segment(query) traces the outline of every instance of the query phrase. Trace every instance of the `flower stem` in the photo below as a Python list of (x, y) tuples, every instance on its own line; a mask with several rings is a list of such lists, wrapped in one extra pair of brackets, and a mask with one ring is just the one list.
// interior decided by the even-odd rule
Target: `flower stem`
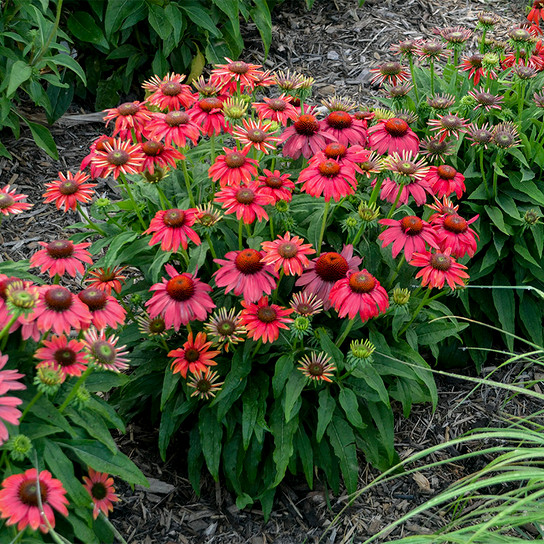
[(19, 425), (23, 420), (26, 415), (43, 394), (43, 392), (42, 391), (38, 391), (31, 400), (24, 410), (20, 418), (19, 419)]
[(379, 177), (376, 181), (375, 185), (373, 189), (369, 200), (367, 205), (372, 206), (376, 202), (383, 183), (384, 179), (385, 178)]
[(94, 222), (90, 219), (90, 214), (86, 214), (83, 209), (79, 203), (80, 202), (76, 202), (77, 210), (87, 223), (89, 228), (95, 230), (100, 234), (104, 236), (106, 235), (105, 231)]
[(401, 184), (399, 187), (394, 204), (392, 206), (387, 216), (387, 219), (390, 219), (393, 215), (396, 209), (399, 202), (402, 191), (404, 187), (404, 184)]
[(205, 235), (207, 241), (213, 258), (216, 259), (217, 257), (212, 241), (209, 234), (207, 232)]
[(124, 175), (120, 174), (120, 178), (127, 193), (135, 211), (138, 217), (140, 223), (143, 230), (146, 230), (146, 226), (144, 222), (137, 203), (134, 198), (133, 194), (127, 181)]
[[(3, 335), (9, 336), (9, 331), (10, 329), (17, 319), (17, 315), (15, 315), (11, 317), (11, 318), (8, 322), (0, 332), (0, 339), (1, 339), (5, 336)], [(4, 344), (1, 346), (4, 347)]]
[(525, 98), (525, 93), (526, 87), (525, 83), (520, 80), (519, 82), (519, 86), (518, 111), (518, 117), (520, 125), (521, 129), (522, 115)]
[(403, 253), (394, 273), (386, 289), (388, 291), (390, 290), (394, 282), (397, 277), (402, 266), (405, 261), (405, 257)]
[(401, 331), (400, 330), (399, 336), (403, 334), (415, 320), (422, 309), (427, 302), (429, 298), (431, 292), (431, 288), (427, 289), (420, 303), (416, 309), (410, 321), (405, 325)]
[(411, 55), (409, 58), (409, 63), (412, 82), (413, 84), (416, 101), (416, 107), (419, 102), (419, 96), (418, 89), (415, 76), (414, 75), (414, 68), (413, 59)]
[(346, 338), (351, 330), (355, 322), (355, 318), (351, 319), (350, 319), (346, 328), (339, 338), (337, 340), (335, 343), (336, 346), (339, 347), (341, 346), (343, 342)]
[(485, 43), (487, 30), (485, 29), (483, 29), (482, 34), (480, 45), (480, 51), (483, 55), (485, 51)]
[(161, 205), (165, 210), (170, 209), (172, 208), (171, 204), (165, 195), (164, 192), (158, 183), (156, 184), (155, 184), (159, 198)]
[(186, 187), (190, 201), (192, 207), (196, 206), (194, 198), (192, 192), (191, 188), (191, 184), (187, 167), (186, 162), (184, 159), (182, 162), (181, 160), (184, 178)]
[(242, 251), (243, 247), (243, 222), (241, 218), (239, 221), (238, 237), (239, 245), (239, 250)]
[(486, 175), (484, 169), (484, 152), (483, 145), (480, 149), (480, 169), (483, 182), (485, 187), (486, 193), (487, 198), (489, 199), (489, 192)]
[(330, 200), (325, 203), (322, 222), (320, 233), (316, 250), (317, 250), (317, 254), (318, 258), (321, 252), (321, 247), (323, 239), (327, 221), (327, 216), (329, 211), (330, 205)]
[(94, 368), (93, 366), (88, 366), (86, 370), (82, 373), (78, 380), (75, 384), (65, 400), (59, 408), (59, 413), (62, 413), (65, 409), (70, 403), (76, 395), (81, 386), (82, 386), (90, 374), (93, 372)]

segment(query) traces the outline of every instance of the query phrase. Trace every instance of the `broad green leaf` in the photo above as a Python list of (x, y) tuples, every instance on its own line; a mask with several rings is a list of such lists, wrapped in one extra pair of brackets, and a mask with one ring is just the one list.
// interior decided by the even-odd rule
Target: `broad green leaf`
[(31, 77), (32, 73), (32, 69), (25, 61), (17, 60), (12, 66), (9, 77), (6, 94), (8, 97), (14, 94), (17, 89), (26, 81)]
[(120, 29), (125, 19), (132, 13), (138, 10), (142, 4), (142, 0), (108, 0), (104, 23), (106, 36), (109, 40), (113, 33)]
[(126, 231), (122, 232), (114, 237), (113, 238), (107, 249), (107, 252), (105, 258), (105, 266), (113, 266), (116, 264), (120, 264), (118, 260), (118, 255), (122, 248), (127, 244), (129, 244), (136, 240), (140, 236), (138, 233), (131, 230)]
[(33, 123), (25, 119), (24, 121), (30, 129), (34, 140), (37, 145), (42, 149), (50, 156), (58, 161), (58, 151), (56, 145), (52, 136), (49, 130), (45, 127), (36, 123)]
[(238, 496), (242, 495), (242, 485), (240, 481), (240, 475), (242, 474), (244, 454), (245, 453), (241, 445), (241, 438), (239, 430), (228, 440), (225, 442), (222, 453), (223, 471)]
[(325, 329), (321, 328), (318, 330), (320, 345), (322, 349), (327, 355), (331, 357), (336, 366), (337, 370), (342, 370), (344, 367), (344, 356), (342, 352), (335, 344), (331, 339)]
[(503, 215), (499, 208), (491, 206), (485, 205), (484, 207), (489, 217), (495, 226), (500, 230), (506, 234), (509, 235), (513, 234), (512, 228), (504, 222)]
[(353, 390), (346, 387), (343, 387), (340, 391), (339, 398), (339, 402), (349, 422), (355, 427), (363, 430), (366, 426), (363, 422), (359, 409), (359, 403), (356, 395)]
[(166, 16), (164, 9), (158, 5), (149, 2), (148, 7), (149, 11), (148, 16), (148, 21), (151, 26), (157, 33), (162, 40), (166, 40), (168, 36), (172, 33), (173, 29), (171, 24), (169, 20)]
[(176, 4), (170, 3), (165, 8), (165, 13), (168, 18), (171, 25), (173, 29), (173, 38), (175, 43), (178, 44), (181, 40), (185, 27), (185, 22), (184, 17), (181, 11)]
[(274, 375), (272, 379), (272, 386), (275, 399), (279, 398), (284, 388), (286, 382), (293, 368), (293, 354), (289, 354), (287, 355), (282, 355), (276, 362), (275, 367), (275, 371)]
[(244, 451), (248, 449), (253, 432), (256, 423), (259, 410), (259, 389), (251, 385), (247, 387), (242, 396), (242, 433), (243, 445)]
[(209, 31), (211, 35), (218, 37), (221, 35), (217, 27), (207, 11), (203, 8), (201, 3), (195, 0), (185, 0), (179, 6), (186, 14), (189, 19), (198, 26)]
[(92, 43), (102, 47), (107, 50), (109, 49), (109, 45), (100, 27), (96, 23), (94, 18), (88, 12), (78, 11), (70, 15), (67, 21), (68, 30), (78, 39), (82, 41)]
[(190, 431), (189, 439), (190, 446), (188, 451), (187, 460), (188, 476), (191, 484), (198, 497), (200, 494), (200, 479), (201, 471), (204, 460), (202, 454), (202, 450), (200, 442), (200, 435), (196, 426)]
[(92, 396), (88, 402), (88, 407), (89, 411), (97, 413), (112, 427), (119, 430), (121, 432), (125, 432), (125, 425), (123, 420), (114, 408), (104, 399), (98, 396)]
[(520, 317), (532, 341), (540, 346), (543, 344), (543, 333), (542, 320), (543, 314), (541, 304), (538, 304), (529, 294), (524, 293), (523, 298), (520, 302), (519, 307), (519, 311)]
[(393, 460), (395, 455), (394, 444), (394, 420), (392, 411), (389, 406), (387, 406), (382, 403), (377, 403), (369, 402), (367, 405), (374, 421), (378, 429), (382, 444), (388, 456), (388, 463), (390, 464)]
[(276, 476), (273, 485), (274, 487), (280, 484), (283, 479), (290, 459), (293, 453), (294, 449), (293, 439), (299, 424), (298, 417), (294, 417), (288, 422), (285, 421), (284, 411), (279, 401), (276, 401), (269, 422), (270, 427), (274, 440), (274, 445), (273, 458), (276, 468)]
[(313, 487), (314, 463), (313, 458), (313, 450), (311, 442), (302, 425), (300, 425), (294, 437), (294, 446), (301, 461), (302, 467), (309, 487), (312, 489)]
[(297, 415), (298, 412), (292, 413), (297, 401), (299, 401), (302, 391), (308, 382), (308, 378), (301, 371), (294, 367), (287, 381), (285, 388), (284, 404), (285, 418), (287, 422), (293, 417)]
[(358, 470), (357, 453), (355, 443), (355, 436), (351, 427), (342, 417), (334, 416), (327, 429), (327, 433), (329, 437), (336, 456), (338, 458), (346, 489), (349, 494), (353, 493), (357, 490), (358, 474)]
[(527, 248), (520, 244), (515, 244), (514, 247), (514, 251), (529, 263), (537, 268), (541, 268), (541, 266), (539, 262), (538, 263)]
[(527, 195), (537, 204), (544, 206), (544, 194), (537, 186), (534, 182), (530, 181), (522, 181), (519, 179), (519, 175), (512, 174), (509, 179), (511, 186), (515, 189), (522, 192)]
[(267, 56), (271, 44), (272, 36), (271, 14), (266, 0), (254, 0), (255, 7), (250, 10), (251, 17), (258, 29), (264, 45), (265, 53), (265, 57)]
[(316, 437), (317, 443), (321, 441), (328, 426), (333, 416), (336, 406), (336, 402), (329, 389), (327, 388), (321, 390), (318, 397), (319, 399), (319, 403), (317, 411), (317, 420)]
[(47, 88), (47, 93), (51, 106), (51, 111), (48, 115), (48, 122), (53, 123), (66, 113), (72, 101), (74, 94), (74, 85), (67, 85), (65, 88), (51, 84)]
[(371, 388), (378, 393), (380, 400), (387, 406), (389, 406), (389, 395), (385, 386), (382, 378), (380, 375), (372, 365), (366, 365), (359, 369), (358, 370), (357, 377), (363, 379), (367, 384)]
[(541, 222), (534, 225), (530, 229), (534, 239), (536, 246), (538, 252), (539, 258), (542, 258), (544, 247), (544, 228)]
[[(74, 531), (80, 541), (86, 544), (101, 544), (101, 542), (93, 529), (89, 528), (90, 520), (83, 521), (75, 512), (68, 516), (68, 522), (71, 524)], [(90, 515), (89, 509), (85, 510), (81, 509), (75, 509), (80, 511), (80, 513), (90, 519)]]
[(68, 68), (72, 71), (80, 78), (84, 85), (88, 84), (87, 83), (85, 73), (82, 68), (75, 59), (68, 55), (64, 54), (58, 54), (49, 58), (57, 65), (64, 66)]
[(63, 430), (73, 437), (77, 436), (74, 430), (70, 425), (66, 418), (59, 412), (58, 408), (47, 399), (42, 396), (38, 400), (34, 405), (33, 409), (29, 414), (37, 418)]
[(180, 373), (173, 373), (169, 368), (165, 371), (161, 396), (160, 409), (162, 412), (166, 403), (170, 398), (172, 394), (175, 390), (180, 380)]
[(113, 50), (107, 57), (108, 60), (111, 60), (123, 58), (130, 58), (138, 54), (138, 49), (134, 45), (128, 44), (124, 44), (119, 47)]
[(79, 412), (74, 409), (68, 407), (66, 411), (66, 416), (70, 418), (74, 424), (79, 426), (86, 430), (90, 437), (97, 439), (100, 443), (104, 445), (114, 454), (117, 452), (117, 446), (110, 433), (110, 431), (102, 418), (97, 413), (93, 413), (89, 411), (83, 411)]
[(216, 411), (208, 406), (200, 409), (199, 422), (199, 428), (201, 448), (208, 468), (215, 481), (219, 480), (219, 467), (221, 456), (222, 442), (223, 432), (222, 423), (218, 422)]
[(419, 324), (416, 330), (418, 337), (418, 344), (424, 346), (430, 346), (435, 345), (447, 338), (452, 336), (456, 336), (458, 332), (468, 327), (468, 323), (463, 323), (453, 322), (449, 320), (442, 320), (429, 323), (425, 322)]
[[(492, 297), (498, 316), (500, 322), (505, 331), (512, 333), (515, 333), (515, 324), (516, 310), (514, 290), (509, 288), (497, 288), (492, 290)], [(493, 278), (493, 286), (509, 286), (509, 281), (501, 272), (496, 271)], [(513, 350), (513, 339), (510, 335), (505, 337), (509, 350)]]

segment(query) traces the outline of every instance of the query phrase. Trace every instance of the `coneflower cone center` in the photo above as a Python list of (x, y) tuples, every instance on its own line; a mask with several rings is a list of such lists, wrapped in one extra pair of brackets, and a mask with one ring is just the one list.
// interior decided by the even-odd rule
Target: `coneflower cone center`
[(309, 373), (313, 376), (314, 376), (318, 377), (323, 375), (325, 370), (323, 365), (319, 363), (315, 362), (310, 364), (307, 368)]
[(340, 254), (333, 252), (322, 254), (317, 260), (315, 266), (315, 273), (324, 281), (331, 282), (335, 282), (345, 277), (345, 276), (349, 269), (346, 259)]
[(296, 256), (298, 252), (298, 248), (296, 244), (291, 242), (286, 242), (279, 245), (277, 250), (280, 256), (285, 259), (290, 259)]
[(18, 279), (13, 277), (8, 277), (10, 278), (5, 278), (4, 280), (0, 280), (0, 297), (5, 300), (7, 299), (7, 295), (6, 292), (8, 287), (13, 283), (17, 281), (18, 281)]
[(139, 112), (139, 108), (136, 104), (128, 102), (123, 104), (122, 104), (117, 108), (119, 115), (124, 116), (134, 115)]
[(47, 254), (54, 259), (67, 258), (72, 256), (73, 254), (74, 247), (71, 241), (65, 240), (59, 240), (50, 242), (46, 247)]
[(242, 251), (236, 256), (235, 261), (235, 265), (238, 270), (244, 274), (249, 275), (254, 274), (258, 272), (264, 267), (264, 263), (261, 261), (262, 257), (260, 253), (256, 250), (252, 249), (247, 249)]
[(91, 494), (93, 498), (97, 500), (101, 500), (104, 499), (107, 495), (107, 490), (103, 483), (101, 482), (97, 482), (92, 484), (91, 490)]
[(9, 207), (15, 203), (15, 199), (10, 195), (5, 193), (0, 193), (0, 209), (5, 209)]
[(409, 126), (407, 122), (401, 119), (395, 118), (385, 121), (385, 129), (391, 136), (396, 137), (402, 137), (408, 132)]
[(254, 191), (248, 188), (240, 188), (236, 193), (236, 199), (238, 203), (246, 205), (250, 205), (255, 199), (255, 195)]
[(182, 89), (182, 85), (180, 83), (174, 82), (166, 82), (161, 85), (160, 89), (163, 95), (168, 96), (175, 96), (181, 93)]
[(295, 129), (299, 134), (308, 136), (312, 135), (319, 130), (319, 123), (316, 118), (316, 117), (310, 114), (305, 114), (300, 116), (294, 124)]
[(277, 314), (276, 310), (270, 306), (265, 306), (260, 308), (259, 308), (257, 312), (257, 316), (259, 320), (265, 323), (270, 323), (276, 320)]
[(437, 172), (440, 178), (447, 180), (449, 180), (454, 179), (454, 178), (457, 173), (456, 169), (450, 166), (446, 165), (441, 165), (437, 167)]
[(152, 140), (148, 140), (142, 144), (142, 149), (145, 154), (149, 156), (156, 156), (160, 154), (164, 149), (164, 145), (160, 142)]
[(442, 117), (440, 122), (443, 128), (450, 129), (456, 129), (461, 127), (462, 126), (462, 122), (461, 121), (457, 116), (453, 115), (446, 115)]
[(401, 219), (400, 224), (404, 234), (411, 236), (418, 235), (423, 229), (423, 223), (421, 219), (415, 216), (408, 216)]
[(320, 163), (318, 169), (321, 175), (328, 177), (333, 177), (338, 175), (340, 171), (340, 165), (336, 161), (332, 160), (328, 160)]
[(407, 162), (403, 162), (398, 164), (397, 167), (398, 171), (403, 174), (408, 175), (414, 174), (417, 170), (417, 166), (413, 163), (408, 161)]
[(267, 134), (263, 130), (256, 128), (252, 128), (247, 131), (247, 138), (252, 142), (256, 143), (260, 143), (266, 140)]
[(285, 110), (287, 106), (287, 102), (281, 99), (273, 99), (268, 102), (268, 106), (274, 111), (283, 111)]
[(478, 69), (482, 67), (482, 63), (483, 57), (481, 54), (474, 54), (467, 59), (472, 68)]
[(59, 365), (64, 366), (69, 366), (73, 365), (76, 361), (76, 355), (75, 351), (69, 348), (60, 348), (55, 351), (53, 356), (55, 360)]
[(164, 214), (163, 218), (163, 222), (165, 226), (172, 228), (177, 228), (182, 227), (185, 223), (185, 219), (186, 217), (184, 211), (179, 209), (170, 210)]
[(217, 329), (219, 333), (223, 336), (228, 336), (232, 335), (235, 331), (236, 330), (236, 326), (234, 322), (230, 320), (224, 320), (226, 321), (222, 321), (217, 324)]
[(349, 285), (352, 291), (359, 293), (367, 293), (373, 290), (376, 285), (376, 281), (373, 276), (365, 272), (356, 272), (350, 276), (349, 281)]
[(115, 361), (116, 355), (116, 349), (108, 341), (104, 340), (96, 340), (92, 345), (90, 350), (92, 355), (99, 363), (106, 364), (111, 364)]
[(347, 152), (347, 147), (341, 144), (337, 143), (328, 144), (324, 150), (324, 153), (327, 158), (334, 159), (341, 158), (345, 156)]
[(174, 111), (166, 114), (165, 121), (169, 126), (173, 127), (183, 125), (188, 123), (190, 119), (188, 113), (181, 111)]
[(239, 168), (243, 166), (246, 161), (244, 154), (239, 152), (231, 152), (226, 155), (225, 160), (226, 165), (230, 168)]
[[(37, 494), (38, 490), (37, 483), (36, 481), (24, 481), (19, 488), (18, 495), (21, 502), (27, 506), (34, 507), (38, 507), (39, 505)], [(44, 483), (40, 481), (40, 490), (41, 500), (42, 504), (46, 503), (47, 499), (47, 487)]]
[(195, 289), (194, 281), (190, 277), (183, 275), (179, 275), (170, 279), (167, 283), (166, 290), (170, 297), (177, 301), (184, 301), (190, 299), (194, 295)]
[(236, 74), (244, 74), (248, 72), (250, 68), (248, 64), (242, 61), (236, 61), (231, 63), (227, 66), (228, 70)]
[(467, 230), (467, 223), (465, 219), (460, 216), (456, 214), (452, 214), (447, 216), (444, 220), (444, 228), (449, 231), (457, 234), (461, 234)]
[(381, 74), (391, 76), (400, 74), (402, 70), (400, 63), (393, 61), (391, 62), (387, 62), (379, 66), (379, 69)]
[(116, 166), (120, 166), (125, 164), (129, 161), (130, 157), (129, 153), (127, 151), (119, 149), (111, 151), (107, 154), (107, 159), (109, 163)]
[(155, 334), (159, 334), (165, 331), (166, 328), (165, 323), (163, 318), (155, 318), (149, 322), (148, 327), (151, 332)]
[(108, 296), (105, 292), (95, 288), (90, 288), (83, 291), (78, 295), (80, 299), (91, 311), (95, 311), (103, 309), (106, 305), (108, 300)]
[(501, 147), (502, 148), (507, 148), (511, 146), (514, 142), (514, 138), (510, 133), (506, 132), (500, 132), (500, 131), (495, 134), (493, 138), (497, 146)]
[(281, 177), (276, 176), (272, 175), (265, 178), (265, 184), (269, 187), (273, 189), (278, 189), (282, 187), (283, 183)]
[(72, 296), (70, 292), (66, 289), (62, 287), (53, 287), (48, 290), (45, 295), (44, 299), (47, 305), (50, 310), (59, 311), (63, 311), (69, 309), (72, 305)]
[(442, 254), (438, 253), (431, 256), (430, 263), (431, 267), (437, 270), (444, 271), (448, 271), (451, 266), (451, 259), (449, 256)]
[(200, 358), (200, 353), (198, 349), (194, 348), (189, 348), (185, 350), (184, 358), (190, 363), (192, 363), (196, 361)]
[(211, 112), (214, 109), (222, 109), (222, 101), (215, 97), (208, 97), (200, 100), (199, 105), (202, 110), (207, 113)]
[(73, 194), (77, 192), (79, 187), (78, 183), (72, 180), (68, 180), (60, 183), (58, 187), (59, 192), (63, 195), (69, 195)]
[(327, 123), (333, 128), (338, 129), (342, 129), (349, 128), (353, 123), (351, 115), (349, 113), (342, 111), (336, 111), (329, 114), (327, 118)]
[(518, 28), (511, 31), (510, 34), (511, 39), (515, 41), (522, 41), (520, 42), (528, 41), (531, 39), (531, 35), (527, 30), (519, 28)]

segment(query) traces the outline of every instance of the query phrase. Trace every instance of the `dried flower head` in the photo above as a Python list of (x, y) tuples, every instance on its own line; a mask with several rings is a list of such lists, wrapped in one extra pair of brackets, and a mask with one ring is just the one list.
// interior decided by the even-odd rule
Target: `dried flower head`
[(535, 92), (533, 96), (535, 104), (538, 108), (544, 108), (544, 90), (539, 93)]
[(534, 78), (538, 74), (537, 70), (532, 66), (527, 66), (519, 64), (519, 65), (512, 67), (512, 74), (518, 79), (524, 81)]
[(390, 50), (394, 52), (395, 54), (399, 54), (408, 59), (412, 58), (417, 52), (419, 40), (411, 39), (407, 39), (399, 42), (390, 46)]
[(413, 85), (407, 81), (402, 83), (391, 86), (386, 86), (386, 90), (389, 97), (395, 101), (402, 101), (409, 93), (413, 89)]
[(290, 303), (290, 305), (297, 314), (305, 317), (309, 317), (322, 311), (323, 307), (323, 301), (314, 294), (304, 291), (299, 293), (294, 294)]
[(493, 109), (501, 110), (501, 104), (504, 98), (503, 96), (495, 95), (485, 91), (481, 91), (473, 90), (467, 94), (474, 98), (476, 103), (474, 109), (481, 108), (486, 111), (490, 111)]
[(425, 60), (426, 59), (430, 61), (433, 60), (445, 59), (449, 56), (449, 52), (446, 48), (445, 44), (440, 42), (436, 40), (429, 40), (425, 41), (421, 41), (418, 45), (418, 55), (421, 60)]

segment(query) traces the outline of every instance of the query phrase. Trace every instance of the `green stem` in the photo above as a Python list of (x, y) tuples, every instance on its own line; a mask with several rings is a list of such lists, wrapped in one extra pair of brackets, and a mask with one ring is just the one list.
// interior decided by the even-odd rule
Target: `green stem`
[(415, 320), (420, 312), (424, 306), (428, 301), (431, 292), (431, 288), (428, 288), (425, 293), (420, 303), (416, 309), (410, 321), (405, 325), (401, 331), (400, 330), (399, 336), (403, 334)]
[(192, 192), (191, 188), (191, 184), (188, 171), (187, 168), (186, 162), (184, 159), (182, 162), (181, 160), (184, 178), (186, 187), (192, 208), (193, 207), (197, 206), (196, 205)]
[(119, 176), (126, 191), (137, 215), (140, 223), (143, 230), (146, 230), (146, 225), (144, 222), (137, 203), (134, 198), (133, 194), (127, 181), (124, 175), (120, 174)]
[(242, 251), (243, 249), (243, 222), (241, 218), (239, 221), (238, 236), (239, 246), (239, 250)]
[(55, 21), (53, 26), (51, 30), (38, 55), (32, 59), (31, 59), (29, 64), (32, 66), (36, 66), (43, 57), (48, 51), (51, 43), (53, 39), (57, 32), (59, 26), (63, 1), (64, 0), (58, 0), (56, 8), (56, 12)]
[(20, 418), (19, 419), (19, 425), (23, 420), (26, 415), (43, 394), (43, 392), (42, 391), (38, 391), (31, 400), (24, 410)]
[(94, 368), (93, 366), (88, 366), (86, 370), (82, 373), (78, 380), (75, 384), (65, 400), (59, 408), (59, 413), (62, 413), (65, 409), (70, 403), (76, 395), (79, 389), (84, 383), (90, 374), (93, 372)]
[(413, 84), (416, 101), (416, 107), (419, 102), (419, 96), (418, 89), (416, 81), (414, 74), (414, 68), (413, 59), (411, 55), (409, 58), (409, 63), (412, 82)]
[(251, 359), (254, 359), (258, 352), (262, 344), (262, 339), (259, 339), (253, 352), (252, 355)]
[(457, 77), (458, 69), (458, 58), (459, 52), (455, 47), (454, 50), (454, 57), (453, 66), (454, 70), (452, 78), (452, 86), (455, 93)]
[(390, 210), (387, 216), (387, 219), (390, 219), (393, 215), (396, 209), (399, 202), (402, 191), (405, 185), (401, 183), (399, 187), (395, 201)]
[(525, 83), (520, 80), (519, 82), (518, 113), (518, 117), (520, 125), (521, 129), (522, 115), (525, 98), (525, 93), (526, 87)]
[(93, 221), (90, 218), (90, 214), (86, 214), (83, 209), (79, 203), (80, 202), (76, 202), (77, 210), (87, 223), (90, 228), (96, 231), (100, 234), (104, 236), (106, 236), (106, 232)]
[(156, 184), (155, 184), (158, 194), (161, 205), (161, 207), (165, 210), (171, 209), (172, 207), (171, 203), (169, 201), (165, 195), (164, 192), (158, 183)]
[(485, 42), (487, 30), (485, 29), (483, 29), (482, 36), (480, 44), (480, 51), (483, 55), (485, 52)]
[(335, 343), (336, 346), (339, 347), (341, 346), (343, 342), (346, 338), (351, 330), (355, 322), (355, 318), (351, 319), (350, 319), (346, 328), (342, 334), (337, 340)]
[(377, 178), (376, 182), (367, 205), (370, 207), (371, 206), (376, 202), (383, 183), (384, 179), (383, 177), (378, 177), (380, 178)]
[(484, 168), (484, 149), (482, 145), (480, 148), (480, 169), (483, 182), (485, 187), (486, 193), (487, 198), (489, 199), (489, 191), (488, 187), (487, 180)]
[(272, 242), (275, 238), (274, 227), (273, 222), (273, 218), (271, 214), (269, 220), (270, 234), (271, 236), (271, 240)]
[(216, 259), (217, 257), (212, 241), (209, 234), (207, 232), (205, 235), (207, 241), (213, 258)]
[(537, 137), (536, 142), (539, 143), (544, 135), (544, 116), (541, 121), (541, 126)]
[(326, 229), (327, 216), (329, 211), (330, 205), (330, 200), (325, 203), (322, 222), (320, 233), (316, 250), (317, 254), (318, 258), (321, 252), (321, 247), (324, 235), (325, 227)]
[[(5, 336), (3, 335), (9, 336), (9, 331), (10, 329), (17, 319), (16, 315), (11, 317), (11, 318), (8, 322), (0, 332), (0, 339), (1, 339)], [(1, 346), (4, 347), (4, 345)]]
[(355, 237), (352, 242), (353, 247), (355, 247), (359, 241), (364, 231), (366, 226), (366, 222), (363, 221), (363, 222), (360, 227), (358, 232), (357, 232)]
[(26, 525), (22, 530), (18, 532), (16, 536), (11, 540), (9, 544), (16, 544), (16, 543), (20, 538), (26, 530)]
[(388, 291), (390, 290), (394, 282), (397, 277), (402, 266), (405, 260), (405, 258), (404, 253), (403, 253), (394, 273), (386, 289)]
[(276, 286), (275, 290), (272, 296), (272, 301), (275, 302), (276, 302), (277, 299), (279, 294), (279, 286), (282, 279), (284, 275), (284, 272), (283, 267), (280, 271), (280, 273)]

